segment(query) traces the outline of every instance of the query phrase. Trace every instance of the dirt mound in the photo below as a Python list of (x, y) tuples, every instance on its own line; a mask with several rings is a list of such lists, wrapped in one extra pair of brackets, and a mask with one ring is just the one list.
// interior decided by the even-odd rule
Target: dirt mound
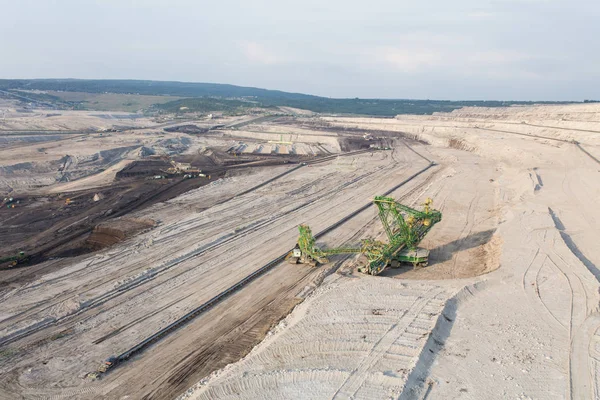
[(449, 147), (452, 148), (466, 151), (473, 152), (477, 149), (473, 146), (471, 146), (466, 143), (462, 140), (458, 138), (450, 138), (448, 144)]
[(159, 175), (163, 175), (166, 170), (172, 166), (166, 161), (161, 159), (146, 159), (132, 162), (115, 174), (117, 179), (135, 177), (139, 177)]
[(147, 219), (121, 218), (101, 223), (95, 226), (93, 230), (85, 242), (88, 248), (94, 250), (98, 250), (113, 245), (146, 229), (153, 228), (156, 224), (154, 220)]
[(342, 151), (352, 151), (365, 149), (369, 149), (372, 145), (374, 146), (383, 147), (383, 141), (369, 138), (369, 139), (361, 137), (344, 137), (339, 139), (338, 139)]
[(199, 134), (208, 132), (210, 130), (207, 128), (202, 128), (197, 126), (197, 125), (190, 124), (188, 125), (183, 125), (165, 128), (164, 127), (164, 131), (169, 132), (175, 132), (191, 134)]

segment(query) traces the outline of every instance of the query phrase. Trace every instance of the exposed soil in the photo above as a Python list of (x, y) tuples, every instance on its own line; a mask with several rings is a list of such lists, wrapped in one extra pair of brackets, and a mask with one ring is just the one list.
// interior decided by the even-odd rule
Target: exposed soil
[(105, 248), (120, 242), (138, 233), (152, 228), (157, 225), (155, 221), (148, 219), (124, 218), (117, 218), (96, 225), (84, 242), (83, 249), (89, 249), (93, 251)]
[(343, 152), (349, 151), (353, 151), (357, 150), (368, 149), (372, 147), (378, 147), (380, 148), (385, 147), (389, 147), (389, 141), (384, 138), (382, 139), (367, 139), (360, 137), (345, 137), (339, 139), (340, 146)]
[(198, 125), (189, 124), (187, 125), (181, 125), (172, 127), (164, 128), (163, 129), (167, 132), (175, 132), (191, 134), (200, 134), (208, 132), (211, 129), (207, 128), (204, 128), (196, 126)]
[[(274, 287), (263, 282), (255, 282), (250, 287), (255, 290), (238, 293), (192, 324), (179, 334), (171, 343), (178, 348), (174, 351), (176, 357), (165, 358), (164, 355), (154, 354), (137, 361), (137, 367), (146, 370), (158, 378), (151, 384), (143, 383), (132, 376), (133, 370), (129, 369), (120, 377), (121, 370), (107, 377), (105, 381), (130, 382), (128, 386), (121, 386), (108, 394), (108, 398), (117, 398), (135, 393), (139, 399), (158, 399), (173, 398), (212, 372), (238, 360), (247, 355), (249, 351), (261, 341), (267, 333), (271, 329), (301, 301), (296, 295), (304, 286), (313, 284), (318, 277), (319, 271), (303, 266), (284, 265), (282, 269), (273, 272), (272, 281), (289, 282), (288, 277), (294, 276), (296, 282), (292, 284), (286, 283)], [(220, 317), (226, 314), (237, 315), (233, 319)], [(210, 341), (205, 340), (206, 334), (215, 339)]]
[[(172, 165), (165, 159), (155, 156), (132, 162), (116, 174), (117, 180), (110, 186), (71, 193), (60, 193), (52, 195), (15, 197), (15, 208), (0, 207), (0, 234), (3, 238), (2, 256), (11, 256), (23, 250), (28, 258), (15, 267), (21, 267), (39, 263), (51, 257), (68, 257), (77, 256), (112, 245), (148, 227), (141, 228), (135, 223), (125, 226), (129, 220), (115, 220), (120, 217), (145, 208), (153, 204), (165, 201), (224, 177), (235, 171), (235, 175), (246, 174), (249, 168), (275, 166), (291, 162), (298, 162), (297, 157), (288, 156), (265, 157), (250, 155), (233, 155), (217, 149), (213, 149), (200, 154), (176, 156), (173, 160), (192, 164), (192, 168), (201, 170), (205, 177), (183, 178), (184, 173), (170, 175), (166, 172)], [(118, 221), (121, 233), (113, 232), (107, 236), (99, 234)], [(1, 268), (16, 268), (6, 263)]]
[(118, 181), (110, 187), (67, 194), (60, 194), (44, 196), (24, 196), (14, 208), (0, 208), (0, 234), (3, 238), (3, 256), (23, 251), (29, 256), (28, 262), (18, 266), (36, 264), (50, 257), (60, 257), (78, 255), (98, 249), (98, 245), (90, 246), (86, 244), (87, 237), (99, 224), (169, 199), (218, 179), (224, 175), (224, 171), (205, 178), (184, 179), (180, 177), (158, 180), (150, 180), (143, 178), (131, 178)]
[(125, 167), (115, 175), (118, 178), (141, 177), (149, 177), (153, 176), (162, 175), (171, 165), (167, 161), (160, 159), (148, 159), (144, 160), (135, 161)]
[[(226, 134), (183, 135), (186, 155), (173, 158), (223, 178), (188, 193), (198, 178), (183, 180), (183, 176), (152, 180), (142, 174), (161, 171), (170, 164), (143, 163), (154, 159), (145, 155), (129, 168), (132, 174), (99, 191), (71, 192), (72, 204), (64, 204), (66, 195), (20, 196), (18, 205), (1, 213), (50, 208), (48, 217), (66, 233), (73, 225), (90, 223), (87, 233), (62, 242), (72, 254), (112, 245), (94, 253), (4, 271), (0, 320), (0, 398), (170, 398), (183, 393), (195, 399), (238, 398), (497, 398), (597, 398), (599, 358), (594, 346), (600, 343), (596, 268), (600, 263), (597, 245), (599, 213), (592, 200), (600, 196), (597, 163), (568, 140), (575, 139), (595, 155), (600, 147), (596, 132), (600, 109), (570, 105), (568, 118), (546, 118), (559, 107), (472, 110), (441, 116), (408, 116), (398, 119), (323, 117), (306, 120), (286, 131), (266, 123), (234, 131), (242, 140)], [(432, 251), (428, 268), (388, 270), (377, 278), (354, 273), (355, 256), (332, 256), (329, 264), (316, 268), (282, 262), (242, 287), (238, 285), (286, 252), (297, 242), (299, 222), (309, 224), (315, 233), (321, 231), (400, 182), (406, 183), (389, 195), (415, 209), (430, 196), (444, 217), (419, 245)], [(365, 237), (385, 238), (376, 209), (369, 207), (317, 239), (323, 248), (356, 247)], [(96, 380), (81, 379), (112, 355), (125, 354), (142, 343), (152, 343)], [(309, 158), (305, 166), (263, 166), (296, 162), (303, 158), (274, 150), (287, 141), (309, 157), (330, 152), (323, 158)], [(393, 150), (339, 153), (345, 149), (362, 149), (380, 137), (391, 142)], [(129, 206), (118, 201), (136, 185), (147, 189)], [(88, 211), (108, 200), (122, 207), (103, 208), (103, 218)], [(221, 293), (229, 293), (220, 303), (193, 314)], [(64, 223), (56, 213), (83, 209)], [(181, 320), (188, 321), (167, 335), (154, 336)], [(308, 299), (268, 333), (303, 297)], [(20, 228), (37, 235), (21, 215)], [(432, 144), (410, 146), (407, 137)], [(21, 156), (11, 164), (31, 161)]]

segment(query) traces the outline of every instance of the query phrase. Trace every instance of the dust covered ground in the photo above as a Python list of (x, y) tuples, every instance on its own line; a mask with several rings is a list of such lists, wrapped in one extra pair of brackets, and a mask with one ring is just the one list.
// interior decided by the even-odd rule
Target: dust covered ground
[[(96, 219), (86, 240), (92, 252), (57, 255), (51, 259), (3, 272), (0, 317), (0, 398), (187, 398), (204, 399), (227, 398), (593, 398), (597, 396), (598, 288), (598, 212), (592, 199), (600, 198), (600, 111), (597, 105), (462, 109), (448, 114), (383, 118), (328, 117), (297, 112), (295, 116), (245, 117), (224, 121), (223, 128), (211, 129), (213, 122), (201, 120), (167, 124), (196, 124), (203, 133), (166, 132), (158, 122), (101, 136), (96, 132), (33, 143), (21, 139), (0, 152), (6, 193), (23, 197), (23, 204), (2, 211), (24, 219), (24, 208), (70, 213), (63, 197), (81, 195), (82, 200), (65, 219), (93, 218), (93, 196), (126, 188), (147, 186), (148, 194), (160, 190), (161, 195), (141, 206), (128, 208), (121, 216)], [(318, 233), (387, 191), (401, 203), (418, 208), (428, 196), (444, 216), (420, 245), (431, 250), (430, 265), (423, 269), (399, 268), (374, 277), (357, 274), (355, 256), (337, 256), (321, 268), (281, 263), (96, 380), (87, 377), (108, 357), (130, 349), (288, 251), (295, 245), (298, 224), (307, 223)], [(318, 239), (321, 246), (356, 246), (366, 237), (384, 238), (375, 208), (370, 206)], [(183, 177), (154, 181), (141, 173), (156, 167), (164, 156), (216, 172), (215, 178), (177, 190)], [(100, 152), (126, 148), (106, 162)], [(69, 147), (69, 162), (58, 143)], [(16, 160), (33, 166), (15, 169)], [(8, 223), (2, 226), (18, 240)]]
[[(261, 152), (236, 151), (247, 145), (230, 137), (231, 132), (211, 130), (214, 126), (244, 126), (257, 116), (224, 117), (186, 121), (173, 120), (159, 123), (151, 119), (128, 113), (103, 114), (77, 111), (21, 110), (9, 108), (0, 128), (0, 137), (6, 145), (0, 148), (0, 233), (4, 239), (0, 259), (23, 251), (29, 256), (29, 266), (54, 257), (78, 255), (98, 249), (98, 242), (89, 235), (100, 224), (169, 199), (227, 176), (250, 174), (253, 169), (302, 162), (309, 159), (332, 155), (316, 145), (297, 141), (287, 152), (286, 145), (271, 145), (258, 139), (253, 142), (269, 149)], [(173, 162), (188, 164), (195, 171), (193, 180), (183, 171), (168, 174)], [(116, 236), (123, 239), (139, 230), (134, 222), (130, 228), (120, 221), (125, 230)], [(192, 127), (203, 134), (188, 134), (177, 130), (179, 126)], [(130, 126), (118, 125), (119, 121), (130, 121)], [(55, 125), (58, 119), (64, 120), (65, 124)], [(75, 127), (82, 129), (78, 131), (63, 129)], [(8, 266), (0, 262), (0, 268)], [(6, 275), (15, 275), (11, 270)]]
[[(416, 194), (396, 194), (404, 203), (413, 204), (427, 194), (435, 199), (435, 206), (443, 212), (443, 219), (421, 244), (431, 249), (431, 266), (418, 270), (389, 270), (377, 278), (352, 273), (352, 261), (348, 260), (271, 332), (246, 358), (212, 374), (188, 391), (182, 398), (204, 399), (227, 398), (341, 398), (460, 399), (503, 398), (535, 399), (598, 398), (599, 365), (598, 268), (600, 264), (598, 212), (594, 199), (600, 199), (600, 163), (595, 159), (600, 153), (600, 107), (592, 106), (518, 107), (507, 109), (469, 109), (427, 117), (398, 116), (397, 120), (327, 117), (320, 122), (327, 128), (342, 127), (351, 132), (365, 131), (392, 136), (396, 134), (431, 144), (417, 149), (440, 164)], [(329, 236), (322, 242), (335, 244)], [(382, 234), (378, 225), (372, 233)]]

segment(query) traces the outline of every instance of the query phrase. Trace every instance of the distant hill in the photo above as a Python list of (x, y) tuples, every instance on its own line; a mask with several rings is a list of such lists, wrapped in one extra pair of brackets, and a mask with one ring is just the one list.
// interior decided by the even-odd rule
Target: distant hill
[[(435, 112), (447, 112), (467, 106), (498, 107), (517, 105), (544, 104), (566, 104), (571, 102), (486, 101), (418, 100), (401, 99), (397, 100), (377, 99), (335, 99), (304, 94), (225, 84), (137, 80), (93, 80), (71, 79), (0, 79), (0, 90), (30, 90), (101, 93), (152, 95), (185, 97), (190, 99), (178, 100), (161, 104), (159, 108), (166, 111), (179, 110), (183, 107), (192, 111), (219, 110), (229, 111), (247, 107), (247, 103), (235, 103), (239, 99), (252, 100), (252, 107), (265, 108), (280, 106), (287, 106), (321, 113), (381, 116), (387, 117), (402, 114), (431, 114)], [(43, 95), (37, 100), (50, 102), (51, 97)]]
[(151, 95), (168, 95), (182, 97), (222, 97), (226, 98), (239, 97), (254, 97), (266, 99), (314, 99), (319, 97), (309, 95), (249, 87), (245, 87), (226, 84), (165, 81), (131, 80), (93, 80), (71, 79), (18, 79), (12, 80), (0, 79), (0, 90), (16, 89), (98, 93), (108, 92), (113, 93)]

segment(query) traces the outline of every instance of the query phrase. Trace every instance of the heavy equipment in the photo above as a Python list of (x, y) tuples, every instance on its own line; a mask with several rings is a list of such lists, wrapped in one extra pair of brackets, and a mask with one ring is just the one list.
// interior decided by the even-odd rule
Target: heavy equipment
[(305, 225), (300, 225), (298, 242), (294, 248), (287, 257), (288, 261), (293, 264), (300, 263), (315, 266), (318, 264), (324, 264), (328, 262), (327, 256), (337, 254), (360, 253), (362, 249), (352, 248), (321, 249), (316, 246), (316, 241), (309, 226)]
[(117, 361), (117, 357), (113, 356), (111, 356), (104, 361), (100, 367), (99, 366), (98, 372), (103, 373), (104, 373), (115, 365)]
[(310, 228), (305, 225), (299, 225), (299, 237), (297, 245), (288, 256), (289, 262), (310, 264), (315, 266), (319, 263), (327, 263), (327, 255), (360, 253), (366, 261), (358, 270), (361, 272), (373, 275), (378, 275), (387, 267), (398, 268), (403, 263), (410, 263), (415, 267), (428, 265), (429, 250), (417, 246), (435, 224), (441, 221), (442, 216), (440, 212), (431, 208), (432, 200), (428, 198), (423, 205), (423, 210), (419, 211), (399, 203), (392, 197), (376, 196), (373, 201), (374, 205), (378, 208), (378, 213), (388, 239), (387, 243), (371, 238), (363, 240), (360, 248), (344, 248), (322, 249), (316, 246), (315, 239)]
[(170, 175), (190, 174), (198, 174), (202, 172), (199, 168), (193, 168), (190, 163), (177, 162), (173, 160), (167, 155), (163, 155), (159, 157), (164, 161), (167, 162), (172, 166), (162, 171)]
[(4, 198), (2, 202), (2, 206), (6, 205), (8, 209), (13, 209), (15, 208), (15, 204), (19, 204), (20, 202), (20, 200), (15, 199), (12, 197), (8, 198)]
[(20, 251), (18, 254), (11, 256), (0, 258), (0, 265), (2, 264), (9, 263), (10, 267), (15, 266), (20, 263), (26, 262), (28, 258), (24, 251)]
[(86, 377), (91, 379), (93, 380), (100, 379), (109, 369), (113, 368), (117, 364), (118, 360), (116, 356), (111, 356), (104, 361), (96, 371), (86, 374)]

